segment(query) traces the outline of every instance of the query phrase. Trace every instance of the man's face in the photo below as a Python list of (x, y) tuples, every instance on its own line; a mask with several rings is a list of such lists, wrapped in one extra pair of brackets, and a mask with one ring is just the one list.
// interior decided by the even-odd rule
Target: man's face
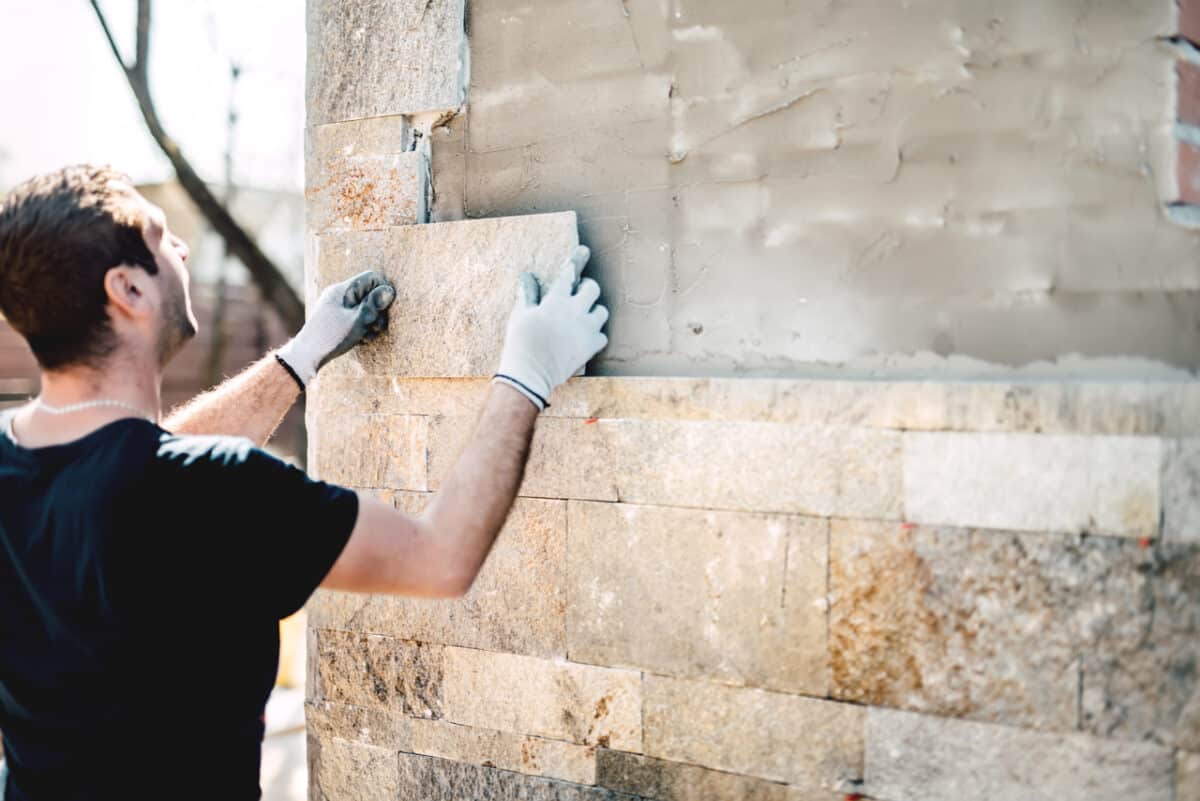
[(131, 200), (140, 206), (144, 240), (158, 267), (158, 274), (153, 276), (160, 290), (160, 315), (156, 337), (156, 347), (160, 365), (165, 365), (197, 332), (198, 324), (191, 306), (189, 290), (189, 274), (186, 264), (189, 254), (188, 246), (170, 230), (164, 212), (130, 187)]

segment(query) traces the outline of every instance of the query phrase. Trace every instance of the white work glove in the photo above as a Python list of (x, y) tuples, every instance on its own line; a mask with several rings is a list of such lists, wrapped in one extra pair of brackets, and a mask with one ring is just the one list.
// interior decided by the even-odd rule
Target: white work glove
[(395, 298), (395, 289), (380, 272), (366, 271), (339, 283), (326, 287), (318, 297), (305, 324), (297, 334), (277, 351), (277, 355), (291, 370), (301, 385), (307, 386), (320, 368), (330, 360), (344, 353), (361, 341), (370, 341), (387, 328), (387, 315), (385, 311)]
[(591, 278), (578, 280), (590, 254), (588, 248), (580, 245), (571, 253), (551, 287), (539, 301), (539, 285), (535, 276), (527, 272), (518, 276), (517, 301), (508, 321), (506, 337), (498, 369), (493, 381), (505, 383), (517, 389), (541, 410), (549, 405), (548, 398), (554, 388), (582, 370), (588, 360), (606, 346), (608, 339), (601, 331), (610, 314), (604, 305), (593, 306), (600, 295), (600, 286)]

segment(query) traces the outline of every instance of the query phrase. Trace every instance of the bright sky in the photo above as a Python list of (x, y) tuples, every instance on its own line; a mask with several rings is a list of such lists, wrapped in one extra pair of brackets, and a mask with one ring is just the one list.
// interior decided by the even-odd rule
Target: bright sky
[[(152, 91), (164, 125), (206, 181), (223, 183), (231, 59), (242, 67), (235, 100), (239, 115), (234, 154), (235, 184), (301, 192), (303, 181), (304, 70), (305, 48), (304, 2), (297, 0), (160, 0), (154, 3), (150, 72)], [(147, 132), (124, 77), (117, 66), (88, 0), (0, 0), (0, 191), (34, 174), (77, 162), (108, 162), (130, 174), (138, 184), (170, 179), (171, 169)], [(100, 0), (123, 53), (133, 52), (137, 0)]]

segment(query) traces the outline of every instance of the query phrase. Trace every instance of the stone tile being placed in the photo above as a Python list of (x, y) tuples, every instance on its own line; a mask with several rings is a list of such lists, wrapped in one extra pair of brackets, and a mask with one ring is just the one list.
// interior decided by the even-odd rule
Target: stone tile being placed
[[(465, 598), (435, 600), (317, 590), (309, 604), (310, 625), (322, 628), (345, 629), (391, 635), (399, 638), (548, 657), (565, 656), (566, 502), (518, 498), (483, 568)], [(414, 514), (419, 511), (430, 496), (413, 493), (397, 493), (397, 507)]]
[(1163, 537), (1165, 541), (1181, 543), (1200, 543), (1200, 437), (1164, 441), (1163, 497)]
[(1160, 504), (1161, 441), (1152, 438), (1018, 434), (910, 433), (904, 434), (904, 507), (907, 519), (921, 523), (1036, 531), (1067, 531), (1143, 538), (1157, 534)]
[(826, 700), (645, 675), (643, 684), (644, 700), (645, 755), (797, 785), (800, 789), (843, 790), (862, 777), (864, 707)]
[(1027, 801), (1032, 798), (1059, 801), (1171, 801), (1174, 764), (1171, 750), (1148, 743), (1108, 740), (1077, 734), (1046, 734), (1003, 726), (941, 718), (878, 708), (867, 709), (866, 792), (869, 797), (931, 801)]
[(392, 790), (391, 798), (412, 799), (416, 801), (472, 801), (485, 799), (499, 801), (641, 801), (634, 797), (602, 788), (552, 780), (488, 766), (481, 766), (427, 756), (401, 753), (398, 760), (400, 782)]
[(322, 415), (310, 434), (316, 445), (316, 463), (313, 467), (313, 474), (323, 480), (334, 483), (365, 488), (423, 490), (427, 488), (426, 461), (428, 423), (425, 417), (399, 415)]
[(688, 678), (712, 679), (825, 696), (828, 687), (825, 602), (827, 521), (821, 519), (571, 501), (569, 507), (567, 630), (570, 659), (593, 664), (641, 668), (657, 673)]
[(642, 743), (641, 704), (641, 680), (637, 672), (460, 648), (447, 647), (443, 687), (443, 709), (446, 720), (476, 727), (640, 752)]
[(388, 801), (395, 798), (395, 789), (399, 784), (400, 779), (396, 751), (334, 738), (321, 742), (312, 779), (316, 785), (315, 791), (330, 799), (354, 799), (364, 801)]
[(307, 176), (305, 193), (308, 231), (319, 234), (335, 230), (368, 230), (426, 222), (429, 164), (426, 147), (410, 148), (408, 117), (392, 116), (319, 126), (308, 131), (306, 160)]
[(594, 784), (596, 768), (595, 747), (580, 745), (554, 740), (466, 726), (440, 720), (430, 721), (415, 721), (411, 731), (408, 750), (415, 753), (479, 765), (484, 765), (534, 776), (544, 776), (584, 784)]
[(361, 0), (352, 4), (333, 0), (315, 0), (308, 4), (308, 53), (306, 105), (309, 126), (369, 117), (458, 110), (463, 101), (468, 68), (464, 23), (464, 0)]
[(497, 368), (508, 318), (516, 300), (518, 273), (530, 271), (548, 288), (579, 239), (574, 212), (393, 227), (377, 231), (332, 232), (318, 237), (316, 278), (319, 288), (371, 268), (391, 279), (399, 294), (389, 310), (388, 332), (367, 344), (353, 349), (326, 367), (332, 374), (425, 377), (492, 376)]

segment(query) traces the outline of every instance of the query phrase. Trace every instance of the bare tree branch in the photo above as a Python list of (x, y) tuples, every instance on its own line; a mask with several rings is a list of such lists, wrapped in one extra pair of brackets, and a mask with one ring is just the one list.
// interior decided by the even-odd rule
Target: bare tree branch
[(259, 247), (252, 237), (237, 223), (190, 164), (175, 141), (167, 134), (159, 118), (150, 92), (148, 76), (151, 0), (138, 0), (137, 63), (125, 65), (97, 0), (90, 1), (117, 60), (125, 74), (149, 132), (172, 165), (180, 184), (212, 228), (222, 237), (228, 250), (244, 264), (261, 293), (264, 301), (278, 313), (286, 328), (291, 331), (299, 330), (304, 321), (303, 303), (284, 277), (283, 273)]

